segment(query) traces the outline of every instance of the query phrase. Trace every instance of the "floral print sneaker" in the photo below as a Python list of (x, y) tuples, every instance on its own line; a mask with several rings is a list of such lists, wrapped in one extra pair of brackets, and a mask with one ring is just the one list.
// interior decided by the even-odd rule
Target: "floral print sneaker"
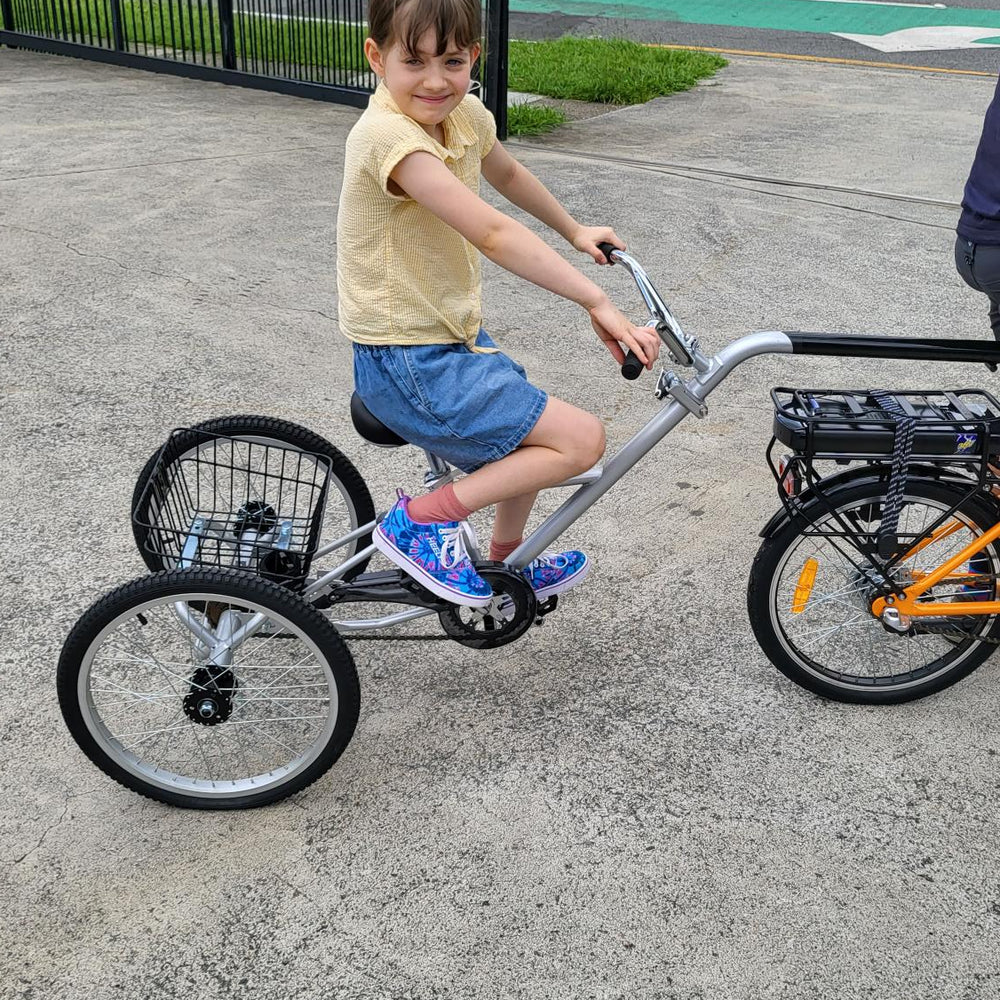
[(464, 543), (462, 525), (457, 521), (428, 524), (422, 524), (409, 519), (407, 508), (410, 498), (400, 492), (397, 502), (375, 529), (372, 536), (373, 543), (386, 557), (436, 596), (466, 606), (485, 606), (494, 597), (491, 587), (477, 572), (469, 558)]
[(558, 553), (544, 552), (521, 571), (529, 581), (539, 601), (568, 590), (580, 583), (586, 576), (590, 568), (590, 561), (584, 553), (575, 550)]

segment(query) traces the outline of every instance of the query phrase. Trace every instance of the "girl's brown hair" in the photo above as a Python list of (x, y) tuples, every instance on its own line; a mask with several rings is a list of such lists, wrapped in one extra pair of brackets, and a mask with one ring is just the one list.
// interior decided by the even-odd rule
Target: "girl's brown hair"
[(432, 30), (437, 40), (437, 56), (444, 54), (450, 43), (463, 50), (468, 49), (481, 40), (481, 0), (370, 0), (368, 12), (369, 34), (379, 49), (384, 51), (397, 41), (409, 55), (416, 54), (418, 42), (428, 30)]

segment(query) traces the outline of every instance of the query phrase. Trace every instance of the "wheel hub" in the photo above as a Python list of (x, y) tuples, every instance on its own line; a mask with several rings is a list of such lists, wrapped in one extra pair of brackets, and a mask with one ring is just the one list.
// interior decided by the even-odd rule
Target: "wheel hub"
[(215, 665), (196, 669), (191, 678), (189, 691), (183, 701), (184, 712), (195, 723), (206, 726), (212, 726), (225, 722), (232, 714), (233, 700), (238, 684), (234, 674), (228, 667)]

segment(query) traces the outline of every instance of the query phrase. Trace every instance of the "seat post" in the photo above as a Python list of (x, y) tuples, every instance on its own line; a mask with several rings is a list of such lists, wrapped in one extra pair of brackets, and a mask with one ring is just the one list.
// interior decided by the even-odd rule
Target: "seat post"
[(426, 490), (430, 490), (436, 487), (441, 479), (449, 474), (451, 470), (448, 464), (434, 454), (425, 449), (424, 453), (427, 459), (428, 464), (428, 468), (424, 476), (424, 485)]

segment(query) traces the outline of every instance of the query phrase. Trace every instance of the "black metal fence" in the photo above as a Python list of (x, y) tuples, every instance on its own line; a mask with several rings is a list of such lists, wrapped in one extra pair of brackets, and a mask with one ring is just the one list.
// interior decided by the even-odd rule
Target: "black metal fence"
[[(376, 81), (364, 57), (365, 19), (364, 0), (0, 0), (0, 45), (75, 56), (124, 65), (361, 106), (365, 106)], [(506, 136), (507, 0), (487, 0), (487, 57), (482, 71), (486, 104), (495, 113), (500, 134)]]

